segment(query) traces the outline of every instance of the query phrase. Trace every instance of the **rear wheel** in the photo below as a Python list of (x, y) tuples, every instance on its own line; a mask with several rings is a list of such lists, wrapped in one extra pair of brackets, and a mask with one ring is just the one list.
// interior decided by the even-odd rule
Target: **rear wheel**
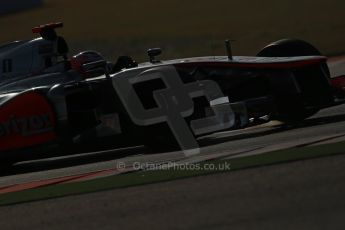
[[(257, 55), (259, 57), (285, 57), (308, 56), (322, 56), (321, 52), (308, 42), (302, 40), (294, 39), (283, 39), (270, 44), (263, 48)], [(278, 111), (278, 115), (276, 119), (286, 122), (296, 122), (301, 121), (313, 115), (320, 110), (315, 108), (309, 109), (311, 108), (306, 108), (302, 105), (300, 100), (295, 100), (294, 106), (290, 106), (282, 111)], [(328, 67), (325, 62), (322, 67), (326, 74), (330, 77), (330, 72)]]

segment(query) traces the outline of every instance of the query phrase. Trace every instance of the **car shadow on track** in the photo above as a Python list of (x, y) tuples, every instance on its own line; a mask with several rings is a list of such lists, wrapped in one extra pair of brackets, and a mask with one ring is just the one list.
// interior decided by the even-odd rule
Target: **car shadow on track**
[(144, 146), (139, 146), (137, 147), (126, 148), (120, 149), (116, 149), (104, 151), (86, 153), (80, 154), (76, 154), (67, 156), (51, 158), (42, 159), (34, 161), (21, 162), (14, 165), (0, 172), (0, 176), (5, 176), (36, 172), (41, 171), (57, 169), (70, 167), (107, 161), (115, 160), (133, 155), (145, 154), (147, 150)]
[(307, 119), (302, 122), (278, 125), (262, 129), (263, 128), (257, 129), (254, 128), (247, 132), (245, 130), (238, 134), (232, 134), (232, 131), (230, 131), (222, 137), (215, 137), (213, 136), (199, 139), (199, 144), (204, 147), (206, 146), (215, 145), (231, 141), (260, 137), (283, 132), (304, 128), (312, 127), (329, 124), (345, 121), (345, 115), (337, 115), (327, 116), (312, 118)]

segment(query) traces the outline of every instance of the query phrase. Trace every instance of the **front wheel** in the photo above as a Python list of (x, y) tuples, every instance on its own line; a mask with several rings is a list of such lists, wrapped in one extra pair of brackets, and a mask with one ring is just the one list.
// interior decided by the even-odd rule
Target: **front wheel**
[(312, 116), (318, 112), (320, 110), (318, 109), (310, 109), (300, 108), (298, 109), (292, 110), (288, 112), (283, 113), (277, 116), (275, 119), (281, 121), (285, 123), (293, 123), (300, 122)]
[[(310, 56), (322, 56), (321, 52), (308, 42), (302, 40), (296, 39), (284, 39), (272, 43), (263, 48), (257, 55), (259, 57), (287, 57)], [(276, 103), (278, 116), (275, 118), (284, 122), (297, 122), (302, 121), (318, 112), (320, 110), (316, 108), (309, 109), (305, 108), (301, 99), (297, 98), (289, 99), (284, 98), (283, 100), (278, 100)], [(325, 73), (329, 78), (330, 72), (327, 63), (322, 63), (321, 68), (317, 65), (315, 71), (324, 71), (321, 74)]]

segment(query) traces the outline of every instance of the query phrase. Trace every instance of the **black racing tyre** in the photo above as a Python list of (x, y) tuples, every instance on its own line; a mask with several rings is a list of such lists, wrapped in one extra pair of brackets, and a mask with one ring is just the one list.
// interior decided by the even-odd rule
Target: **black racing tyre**
[[(311, 44), (305, 41), (298, 39), (284, 39), (277, 41), (270, 44), (264, 47), (257, 55), (259, 57), (284, 57), (305, 56), (322, 56), (323, 54), (316, 48)], [(326, 62), (323, 66), (323, 67), (328, 76), (330, 76), (330, 71)]]
[(319, 110), (320, 109), (316, 109), (294, 108), (287, 112), (281, 113), (274, 119), (281, 121), (285, 123), (297, 123), (302, 121), (312, 116), (318, 112)]
[(318, 56), (322, 55), (321, 52), (312, 45), (309, 43), (305, 41), (297, 39), (283, 39), (278, 41), (277, 41), (270, 44), (263, 48), (257, 55), (259, 57), (283, 57), (304, 56)]
[[(284, 39), (272, 43), (263, 48), (257, 55), (259, 57), (284, 57), (305, 56), (322, 56), (321, 52), (308, 42), (302, 40), (296, 39)], [(278, 115), (277, 119), (286, 122), (298, 122), (303, 120), (313, 115), (319, 111), (319, 109), (306, 109), (296, 101), (296, 106), (292, 108), (290, 107), (287, 111), (281, 112), (278, 111)], [(323, 63), (323, 68), (326, 74), (330, 77), (330, 72), (327, 63)]]

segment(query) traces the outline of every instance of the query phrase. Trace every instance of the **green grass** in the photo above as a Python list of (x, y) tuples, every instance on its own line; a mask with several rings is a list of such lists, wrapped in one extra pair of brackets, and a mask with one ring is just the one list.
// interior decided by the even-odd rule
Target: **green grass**
[(61, 32), (70, 42), (73, 52), (86, 49), (97, 49), (112, 59), (121, 54), (131, 54), (140, 60), (144, 59), (146, 49), (153, 46), (160, 46), (164, 48), (164, 58), (172, 58), (182, 56), (191, 56), (223, 54), (223, 39), (228, 38), (237, 40), (234, 45), (234, 52), (238, 54), (255, 55), (260, 48), (272, 41), (287, 37), (301, 38), (312, 42), (324, 52), (330, 54), (341, 52), (345, 50), (345, 25), (344, 14), (345, 4), (343, 0), (316, 1), (304, 0), (277, 1), (273, 0), (252, 1), (246, 0), (241, 1), (229, 0), (205, 0), (193, 1), (171, 0), (160, 1), (152, 0), (142, 1), (138, 0), (126, 1), (100, 0), (96, 2), (92, 0), (46, 0), (44, 7), (25, 12), (0, 17), (0, 26), (1, 30), (0, 43), (17, 39), (28, 38), (32, 37), (30, 28), (35, 25), (53, 21), (65, 21), (65, 27)]
[[(224, 173), (228, 171), (194, 170), (180, 170), (170, 169), (168, 170), (142, 171), (126, 174), (87, 181), (67, 184), (56, 185), (0, 195), (0, 206), (47, 199), (94, 192), (143, 185), (199, 176), (220, 173)], [(228, 160), (215, 160), (201, 163), (201, 165), (206, 164), (212, 164), (217, 165), (227, 163), (231, 165), (231, 171), (261, 166), (283, 163), (300, 160), (312, 159), (313, 158), (329, 156), (345, 153), (345, 142), (341, 142), (334, 144), (329, 144), (311, 147), (296, 148), (271, 152), (259, 155), (236, 158)]]

